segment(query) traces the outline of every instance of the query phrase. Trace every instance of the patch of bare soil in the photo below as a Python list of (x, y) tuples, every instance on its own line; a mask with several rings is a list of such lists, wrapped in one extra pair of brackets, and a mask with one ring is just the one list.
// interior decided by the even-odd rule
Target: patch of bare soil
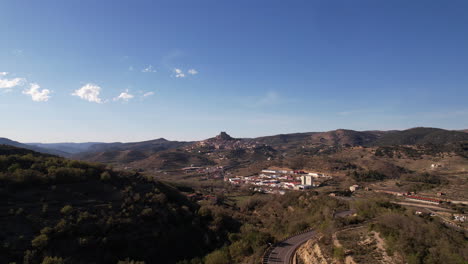
[(370, 263), (391, 264), (404, 263), (403, 259), (396, 254), (392, 256), (388, 255), (385, 244), (385, 241), (381, 238), (379, 233), (373, 231), (369, 231), (366, 226), (356, 228), (348, 229), (336, 232), (333, 237), (335, 247), (341, 246), (344, 250), (345, 256), (345, 264)]

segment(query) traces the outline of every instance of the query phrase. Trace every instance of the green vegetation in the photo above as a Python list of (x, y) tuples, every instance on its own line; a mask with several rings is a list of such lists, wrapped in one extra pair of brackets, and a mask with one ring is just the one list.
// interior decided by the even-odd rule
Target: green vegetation
[(408, 210), (383, 198), (376, 198), (353, 202), (353, 206), (357, 209), (361, 221), (367, 221), (372, 220), (369, 225), (370, 229), (380, 232), (385, 239), (388, 253), (391, 255), (398, 253), (404, 257), (408, 263), (466, 263), (465, 260), (468, 259), (468, 252), (466, 249), (467, 241), (463, 234), (446, 227), (441, 223), (431, 218), (427, 218), (415, 216), (413, 210)]
[(73, 161), (53, 156), (41, 155), (32, 151), (27, 151), (19, 149), (15, 150), (10, 147), (6, 147), (2, 146), (0, 152), (0, 182), (5, 185), (19, 187), (25, 187), (40, 184), (62, 184), (78, 182), (97, 178), (99, 174), (106, 171), (105, 165), (97, 164), (93, 164), (77, 161)]
[(60, 211), (62, 214), (66, 215), (70, 214), (73, 210), (73, 207), (69, 205), (67, 205), (63, 207)]
[(355, 170), (351, 173), (351, 177), (357, 181), (367, 182), (376, 181), (380, 181), (385, 179), (386, 177), (387, 176), (377, 171), (369, 171), (359, 172)]
[(342, 247), (333, 247), (333, 257), (337, 259), (342, 261), (342, 259), (343, 261), (345, 256), (344, 249)]
[(388, 213), (405, 212), (404, 208), (397, 204), (391, 203), (387, 198), (377, 197), (375, 198), (371, 198), (364, 200), (358, 200), (354, 201), (352, 206), (357, 210), (358, 217), (360, 217), (362, 221), (369, 220)]
[(139, 261), (131, 260), (127, 258), (127, 259), (122, 261), (118, 261), (117, 264), (145, 264), (145, 262), (143, 261)]
[(45, 234), (40, 234), (31, 241), (31, 244), (33, 248), (43, 248), (48, 245), (47, 244), (49, 239), (47, 235)]
[(447, 180), (441, 178), (440, 176), (432, 174), (426, 173), (419, 174), (413, 173), (415, 174), (410, 174), (404, 175), (401, 179), (406, 181), (423, 183), (435, 185), (446, 184)]
[(119, 172), (111, 170), (104, 165), (75, 161), (15, 148), (0, 146), (0, 210), (5, 213), (0, 220), (1, 230), (0, 263), (114, 263), (127, 259), (127, 263), (174, 263), (179, 260), (203, 256), (212, 250), (221, 247), (228, 238), (229, 232), (237, 232), (239, 224), (226, 213), (220, 214), (213, 210), (205, 214), (200, 206), (189, 201), (174, 188), (132, 172)]
[(448, 181), (444, 178), (443, 178), (438, 175), (426, 173), (414, 173), (410, 174), (405, 174), (400, 177), (401, 182), (399, 184), (404, 190), (411, 192), (417, 192), (434, 188), (438, 186), (448, 184)]
[[(115, 171), (105, 165), (69, 160), (16, 148), (0, 146), (0, 210), (5, 213), (0, 220), (1, 230), (0, 263), (136, 263), (222, 264), (227, 263), (258, 263), (269, 243), (274, 243), (292, 234), (310, 228), (316, 229), (329, 241), (335, 231), (347, 226), (367, 226), (384, 236), (390, 253), (399, 254), (409, 263), (451, 263), (461, 263), (468, 258), (464, 235), (450, 230), (434, 219), (420, 217), (382, 196), (359, 198), (353, 201), (342, 200), (313, 191), (288, 192), (284, 195), (255, 194), (246, 187), (237, 188), (214, 179), (199, 181), (195, 174), (183, 174), (178, 185), (168, 176), (167, 183), (156, 181), (151, 173)], [(312, 157), (307, 154), (313, 147), (303, 149), (288, 157), (266, 162), (266, 157), (275, 157), (277, 151), (269, 147), (257, 147), (251, 150), (228, 150), (229, 164), (236, 164), (250, 176), (269, 164), (300, 169), (317, 166), (325, 171), (339, 171), (344, 178), (346, 171), (353, 181), (376, 182), (391, 178), (397, 179), (404, 188), (427, 188), (447, 184), (446, 178), (435, 175), (410, 171), (389, 163), (373, 168), (350, 158), (323, 154), (343, 148), (333, 145), (316, 151), (322, 155)], [(146, 162), (157, 163), (157, 167), (173, 169), (190, 164), (215, 164), (200, 153), (188, 153), (176, 148), (173, 152), (162, 150)], [(396, 158), (412, 153), (410, 148), (396, 150), (391, 147), (379, 147), (374, 155), (370, 148), (361, 148), (362, 153), (368, 152), (372, 159)], [(187, 199), (180, 191), (189, 193), (198, 192), (216, 197), (218, 201), (208, 200), (196, 202)], [(332, 243), (327, 243), (329, 254), (341, 260), (345, 257), (346, 247), (334, 247)], [(357, 216), (336, 217), (337, 213), (351, 208), (357, 210)], [(138, 156), (139, 149), (130, 155)], [(336, 188), (332, 183), (327, 188)]]
[[(333, 218), (334, 210), (344, 210), (348, 208), (347, 203), (325, 196), (318, 196), (311, 192), (290, 192), (284, 195), (254, 195), (249, 198), (244, 198), (232, 206), (209, 205), (205, 204), (200, 208), (199, 213), (206, 220), (212, 219), (211, 223), (216, 224), (226, 230), (230, 228), (225, 245), (205, 256), (205, 263), (251, 263), (258, 262), (269, 243), (277, 242), (290, 235), (308, 228), (313, 227), (323, 231), (333, 229), (335, 224)], [(198, 263), (196, 258), (182, 263)], [(241, 224), (240, 228), (235, 226)], [(232, 216), (231, 220), (228, 215)]]
[(62, 259), (64, 258), (56, 257), (45, 257), (43, 261), (42, 260), (42, 264), (63, 264), (66, 262)]
[(373, 145), (383, 146), (384, 145), (412, 145), (419, 144), (421, 145), (426, 144), (445, 145), (445, 144), (463, 141), (468, 141), (468, 133), (456, 131), (452, 131), (435, 128), (417, 127), (419, 128), (415, 128), (402, 131), (396, 131), (388, 133), (374, 142), (373, 141)]
[(414, 215), (389, 213), (379, 217), (376, 224), (372, 225), (372, 228), (380, 232), (384, 236), (390, 252), (402, 252), (409, 264), (436, 263), (466, 263), (466, 259), (468, 259), (467, 242), (463, 235), (455, 231), (449, 229), (436, 222), (432, 222), (420, 217)]

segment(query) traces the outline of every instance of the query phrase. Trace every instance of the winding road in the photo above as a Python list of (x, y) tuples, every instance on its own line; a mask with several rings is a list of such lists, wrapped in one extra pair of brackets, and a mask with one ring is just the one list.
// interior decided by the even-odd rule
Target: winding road
[(312, 230), (312, 231), (305, 232), (291, 237), (285, 240), (274, 245), (273, 247), (265, 257), (262, 263), (275, 264), (288, 264), (293, 256), (297, 248), (308, 240), (312, 238), (316, 235), (316, 232)]

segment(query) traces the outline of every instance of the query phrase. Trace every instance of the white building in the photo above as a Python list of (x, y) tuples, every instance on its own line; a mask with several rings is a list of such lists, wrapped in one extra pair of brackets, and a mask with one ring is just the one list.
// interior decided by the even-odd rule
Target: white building
[(353, 192), (359, 189), (359, 185), (353, 185), (349, 187), (350, 191)]
[(309, 175), (302, 175), (301, 178), (301, 184), (304, 185), (309, 185), (309, 186), (313, 185), (313, 176)]
[(454, 220), (460, 222), (465, 222), (466, 220), (466, 216), (458, 214), (454, 214)]

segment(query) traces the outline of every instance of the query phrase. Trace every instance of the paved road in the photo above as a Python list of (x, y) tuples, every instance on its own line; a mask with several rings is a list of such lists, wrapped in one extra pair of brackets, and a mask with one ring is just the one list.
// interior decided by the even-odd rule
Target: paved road
[(315, 231), (310, 231), (294, 236), (275, 245), (275, 246), (271, 251), (268, 257), (268, 261), (265, 263), (276, 264), (289, 264), (289, 261), (297, 248), (308, 240), (314, 237), (316, 233)]
[(420, 203), (408, 202), (393, 202), (393, 203), (405, 206), (409, 206), (423, 208), (427, 208), (439, 211), (452, 212), (456, 212), (453, 210), (441, 207), (434, 205), (424, 204)]

